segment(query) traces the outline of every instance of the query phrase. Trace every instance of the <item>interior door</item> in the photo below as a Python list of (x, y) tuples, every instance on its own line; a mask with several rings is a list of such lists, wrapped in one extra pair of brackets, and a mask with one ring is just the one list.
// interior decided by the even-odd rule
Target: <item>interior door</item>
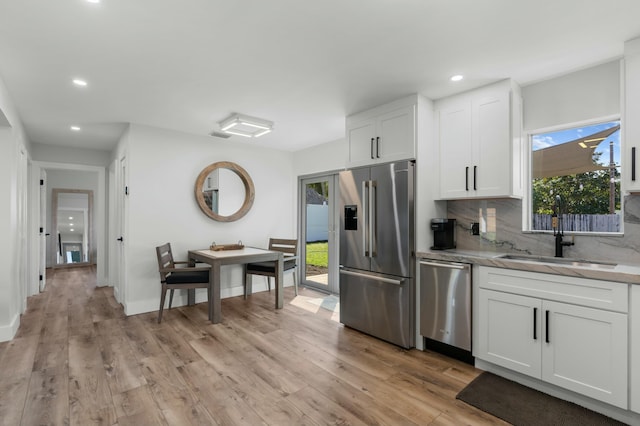
[(47, 236), (48, 235), (47, 230), (47, 207), (46, 200), (47, 196), (46, 175), (46, 169), (40, 169), (40, 184), (39, 188), (40, 194), (40, 231), (39, 238), (40, 242), (39, 247), (39, 275), (40, 279), (39, 284), (39, 291), (43, 292), (46, 282), (46, 258)]
[(336, 196), (335, 191), (337, 175), (325, 175), (301, 180), (301, 199), (300, 266), (301, 284), (331, 293), (338, 293), (336, 226), (335, 214)]
[(123, 156), (120, 160), (119, 174), (117, 178), (118, 182), (116, 191), (118, 203), (117, 214), (117, 233), (118, 235), (116, 240), (117, 248), (118, 282), (114, 289), (115, 297), (119, 302), (124, 304), (126, 301), (126, 244), (125, 236), (126, 232), (127, 205), (128, 184), (127, 165), (127, 159)]

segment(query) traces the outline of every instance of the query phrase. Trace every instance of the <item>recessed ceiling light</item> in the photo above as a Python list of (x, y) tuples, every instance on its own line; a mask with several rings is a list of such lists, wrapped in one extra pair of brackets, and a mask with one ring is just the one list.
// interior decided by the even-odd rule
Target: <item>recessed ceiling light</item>
[(101, 0), (86, 0), (87, 2), (96, 4), (101, 2), (99, 1)]
[(69, 220), (72, 220), (74, 218), (71, 216), (70, 215)]
[(78, 86), (83, 87), (87, 86), (87, 81), (86, 81), (82, 79), (73, 79), (73, 83)]
[(455, 75), (451, 77), (450, 80), (454, 82), (460, 81), (464, 78), (463, 75)]
[(69, 128), (73, 131), (80, 131), (81, 129), (80, 127), (76, 126), (72, 126)]
[(70, 232), (74, 232), (74, 229), (72, 228), (71, 227)]

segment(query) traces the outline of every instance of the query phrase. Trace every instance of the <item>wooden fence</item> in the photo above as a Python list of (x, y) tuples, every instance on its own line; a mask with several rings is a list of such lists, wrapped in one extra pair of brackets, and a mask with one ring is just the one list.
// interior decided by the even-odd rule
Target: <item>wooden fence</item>
[[(601, 215), (589, 214), (565, 214), (561, 216), (563, 228), (565, 232), (620, 232), (621, 216), (616, 214), (605, 214)], [(543, 214), (533, 214), (533, 230), (552, 230), (552, 216)]]

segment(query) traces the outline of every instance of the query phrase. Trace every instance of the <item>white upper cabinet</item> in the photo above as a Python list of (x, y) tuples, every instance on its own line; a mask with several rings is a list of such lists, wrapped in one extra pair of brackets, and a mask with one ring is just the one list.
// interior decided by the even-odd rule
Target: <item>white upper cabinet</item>
[(409, 159), (415, 159), (416, 129), (416, 112), (417, 106), (416, 97), (412, 96), (347, 117), (346, 124), (346, 132), (349, 144), (349, 151), (348, 166), (355, 166)]
[(625, 43), (624, 72), (624, 107), (623, 124), (622, 128), (624, 133), (622, 140), (621, 160), (622, 172), (624, 183), (624, 190), (632, 192), (640, 192), (640, 37)]
[(501, 197), (521, 197), (523, 193), (523, 176), (521, 98), (519, 87), (509, 79), (492, 85), (437, 101), (435, 105), (440, 162), (440, 199), (488, 198)]

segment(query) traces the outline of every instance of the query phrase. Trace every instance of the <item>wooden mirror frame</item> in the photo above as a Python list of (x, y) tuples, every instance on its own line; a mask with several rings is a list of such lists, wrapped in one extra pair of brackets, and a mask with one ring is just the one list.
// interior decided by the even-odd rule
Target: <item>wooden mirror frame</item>
[[(195, 196), (200, 209), (208, 216), (216, 221), (225, 222), (230, 222), (235, 221), (245, 216), (252, 206), (255, 196), (255, 188), (252, 180), (246, 170), (237, 164), (232, 162), (222, 161), (211, 164), (201, 171), (195, 183)], [(227, 169), (234, 172), (240, 178), (244, 185), (245, 191), (245, 197), (242, 206), (233, 214), (225, 216), (214, 213), (206, 204), (203, 193), (203, 187), (206, 178), (216, 169)]]

